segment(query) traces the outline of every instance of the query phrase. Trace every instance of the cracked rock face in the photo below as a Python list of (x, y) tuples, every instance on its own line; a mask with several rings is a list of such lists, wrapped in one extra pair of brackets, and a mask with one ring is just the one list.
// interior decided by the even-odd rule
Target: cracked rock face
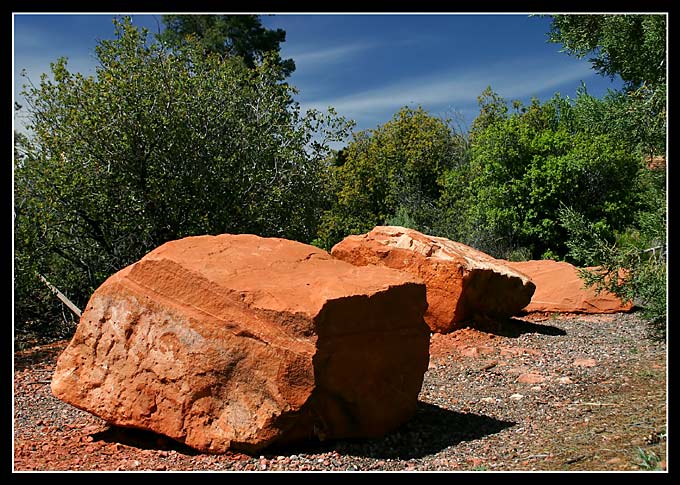
[(422, 318), (427, 307), (425, 285), (410, 275), (387, 268), (360, 268), (332, 258), (327, 252), (298, 242), (247, 235), (196, 236), (166, 243), (132, 265), (113, 275), (96, 290), (86, 307), (72, 341), (59, 357), (51, 386), (54, 396), (116, 425), (150, 430), (172, 438), (203, 452), (220, 453), (230, 450), (252, 452), (277, 444), (303, 440), (379, 436), (400, 426), (413, 415), (429, 359), (429, 329)]
[(426, 235), (414, 230), (397, 226), (378, 226), (366, 234), (349, 236), (334, 246), (331, 253), (335, 258), (360, 266), (374, 265), (402, 270), (417, 277), (426, 284), (428, 305), (425, 319), (431, 330), (437, 333), (447, 333), (460, 328), (470, 319), (504, 319), (517, 314), (530, 302), (536, 286), (527, 275), (510, 267), (503, 261), (461, 243), (444, 238)]

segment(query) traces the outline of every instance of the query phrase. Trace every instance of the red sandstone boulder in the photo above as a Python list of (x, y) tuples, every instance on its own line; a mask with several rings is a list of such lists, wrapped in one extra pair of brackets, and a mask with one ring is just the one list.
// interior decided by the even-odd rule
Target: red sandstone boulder
[(508, 266), (503, 262), (469, 246), (444, 238), (425, 235), (414, 230), (396, 226), (378, 226), (366, 234), (349, 236), (332, 248), (331, 254), (336, 258), (359, 266), (374, 265), (385, 266), (405, 271), (417, 276), (426, 284), (428, 308), (424, 319), (433, 332), (446, 333), (462, 327), (465, 322), (473, 318), (485, 318), (502, 319), (517, 314), (530, 302), (535, 286), (528, 276)]
[(598, 293), (592, 288), (586, 288), (583, 280), (579, 277), (577, 268), (569, 263), (550, 260), (534, 260), (522, 262), (505, 262), (508, 266), (528, 275), (537, 287), (530, 302), (524, 310), (528, 312), (600, 313), (614, 313), (630, 311), (633, 307), (632, 303), (624, 304), (615, 294), (605, 291)]
[(196, 236), (164, 244), (134, 264), (111, 276), (90, 298), (73, 339), (58, 360), (51, 387), (55, 397), (119, 426), (153, 430), (204, 452), (221, 453), (230, 449), (252, 452), (268, 446), (316, 437), (321, 439), (378, 436), (396, 428), (413, 415), (429, 359), (429, 330), (423, 320), (426, 304), (426, 287), (408, 274), (386, 268), (360, 268), (332, 258), (327, 252), (297, 242), (246, 235)]

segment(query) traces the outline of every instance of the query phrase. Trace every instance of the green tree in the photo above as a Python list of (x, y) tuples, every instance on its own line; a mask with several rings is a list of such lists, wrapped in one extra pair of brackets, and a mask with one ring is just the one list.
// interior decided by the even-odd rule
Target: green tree
[[(41, 202), (28, 197), (25, 190), (15, 190), (14, 207), (14, 217), (17, 222), (14, 227), (15, 255), (14, 260), (15, 330), (30, 336), (42, 333), (46, 314), (60, 325), (53, 324), (50, 330), (54, 338), (66, 338), (73, 327), (72, 317), (67, 313), (63, 313), (59, 302), (38, 277), (46, 268), (58, 266), (60, 262), (50, 254), (48, 241), (40, 240), (51, 217), (50, 213), (44, 211), (42, 220), (27, 215), (41, 213), (42, 207)], [(23, 133), (15, 132), (14, 155), (14, 166), (20, 168), (24, 165), (27, 153), (30, 149), (30, 141)], [(25, 188), (30, 186), (32, 180), (25, 178), (26, 170), (17, 170), (14, 181), (15, 188)]]
[(646, 204), (634, 213), (634, 222), (611, 236), (602, 232), (598, 226), (587, 219), (583, 214), (571, 207), (565, 206), (560, 209), (560, 224), (565, 227), (569, 235), (566, 243), (569, 248), (569, 256), (580, 262), (596, 269), (580, 269), (580, 276), (588, 286), (594, 287), (597, 291), (606, 290), (617, 295), (624, 301), (631, 301), (642, 310), (642, 314), (649, 322), (655, 337), (666, 338), (667, 293), (667, 248), (666, 244), (667, 224), (665, 170), (643, 168), (634, 186)]
[(296, 68), (293, 59), (281, 60), (280, 55), (280, 44), (285, 41), (286, 33), (283, 29), (271, 30), (264, 28), (258, 15), (237, 14), (229, 15), (211, 15), (190, 14), (186, 15), (163, 15), (162, 19), (166, 29), (156, 37), (161, 41), (175, 48), (180, 47), (190, 38), (196, 39), (207, 51), (224, 55), (241, 57), (249, 68), (262, 62), (266, 54), (280, 65), (282, 77), (288, 77)]
[[(615, 15), (558, 15), (553, 17), (549, 39), (564, 44), (564, 52), (579, 57), (594, 54), (590, 61), (598, 73), (612, 77), (618, 74), (625, 83), (623, 92), (611, 93), (602, 100), (580, 95), (576, 105), (583, 133), (605, 132), (620, 140), (639, 158), (648, 160), (657, 155), (665, 156), (667, 135), (666, 58), (667, 28), (666, 15), (652, 14), (619, 14)], [(666, 264), (667, 204), (665, 167), (651, 170), (644, 165), (630, 182), (629, 192), (637, 194), (638, 204), (630, 209), (633, 219), (628, 226), (613, 228), (613, 234), (603, 232), (592, 219), (570, 204), (560, 209), (560, 224), (568, 231), (569, 256), (589, 265), (600, 266), (600, 271), (582, 271), (582, 277), (589, 286), (614, 292), (625, 300), (634, 300), (641, 308), (655, 329), (665, 336), (666, 323)]]
[(607, 94), (601, 98), (596, 98), (587, 93), (587, 88), (583, 85), (579, 88), (573, 107), (573, 121), (578, 124), (571, 126), (572, 130), (595, 135), (605, 133), (624, 142), (629, 150), (638, 154), (642, 158), (665, 154), (666, 148), (666, 100), (664, 91), (652, 90), (645, 85), (635, 90), (629, 92), (609, 90)]
[(632, 89), (638, 89), (644, 82), (657, 87), (666, 84), (666, 44), (667, 38), (666, 15), (654, 14), (568, 14), (552, 16), (549, 37), (549, 42), (563, 44), (563, 52), (581, 58), (592, 55), (589, 60), (597, 73), (613, 78), (617, 75)]
[(666, 123), (666, 78), (667, 66), (666, 57), (667, 29), (666, 14), (600, 14), (572, 15), (552, 15), (549, 37), (550, 42), (562, 44), (564, 53), (581, 58), (591, 55), (589, 60), (598, 74), (613, 78), (618, 75), (626, 83), (623, 92), (612, 92), (602, 101), (607, 105), (604, 114), (606, 123), (611, 123), (618, 128), (619, 133), (634, 142), (643, 155), (651, 157), (665, 153)]
[[(665, 335), (666, 311), (666, 244), (667, 222), (666, 177), (665, 167), (653, 168), (641, 165), (635, 175), (630, 177), (628, 192), (637, 201), (624, 209), (631, 214), (629, 223), (607, 232), (579, 208), (567, 204), (559, 209), (559, 223), (566, 231), (567, 256), (579, 265), (600, 267), (596, 270), (581, 270), (581, 276), (586, 284), (598, 290), (606, 289), (626, 301), (634, 301), (652, 325), (652, 329), (659, 336)], [(665, 134), (655, 123), (665, 125), (665, 114), (657, 112), (651, 117), (644, 114), (650, 105), (640, 100), (640, 89), (626, 93), (611, 92), (600, 101), (586, 94), (577, 99), (575, 106), (581, 132), (589, 136), (604, 132), (623, 142), (629, 152), (642, 159), (664, 152)]]
[(383, 224), (405, 224), (422, 231), (431, 232), (436, 216), (436, 202), (440, 195), (439, 175), (463, 153), (466, 142), (464, 135), (455, 131), (449, 121), (432, 116), (420, 107), (416, 109), (404, 107), (388, 122), (374, 130), (366, 130), (356, 134), (351, 142), (340, 154), (340, 158), (333, 169), (332, 176), (335, 198), (331, 207), (324, 213), (319, 234), (319, 245), (328, 248), (349, 234), (358, 234)]
[[(248, 68), (241, 58), (206, 54), (198, 44), (189, 42), (169, 52), (158, 43), (147, 43), (147, 31), (136, 29), (127, 18), (115, 22), (116, 39), (100, 41), (95, 50), (99, 64), (93, 77), (69, 72), (64, 58), (52, 64), (53, 80), (44, 74), (38, 86), (28, 85), (25, 91), (33, 137), (17, 139), (14, 173), (15, 219), (16, 321), (20, 325), (38, 313), (33, 305), (36, 273), (43, 275), (82, 308), (93, 290), (107, 277), (166, 241), (196, 234), (251, 233), (309, 242), (313, 237), (327, 197), (324, 182), (330, 142), (344, 139), (350, 126), (334, 114), (311, 111), (303, 115), (297, 103), (290, 103), (293, 89), (280, 81), (281, 65), (266, 56), (255, 68)], [(41, 315), (48, 322), (55, 314)]]
[[(441, 179), (444, 188), (440, 199), (441, 227), (438, 233), (470, 245), (498, 257), (512, 259), (512, 254), (518, 252), (533, 258), (549, 257), (563, 258), (567, 251), (564, 241), (567, 232), (559, 225), (558, 211), (560, 204), (566, 202), (580, 209), (593, 222), (612, 229), (624, 227), (630, 220), (630, 211), (637, 199), (629, 187), (640, 164), (639, 158), (629, 151), (623, 143), (605, 133), (585, 134), (577, 128), (581, 125), (570, 102), (557, 95), (544, 104), (534, 99), (528, 107), (514, 102), (516, 111), (480, 125), (473, 140), (469, 165), (450, 169)], [(479, 102), (494, 98), (494, 103), (504, 103), (498, 96), (484, 96)], [(505, 113), (501, 105), (492, 111)], [(482, 117), (489, 111), (482, 109)]]
[(506, 100), (493, 91), (490, 85), (477, 97), (479, 108), (479, 113), (473, 121), (470, 132), (471, 141), (479, 133), (483, 131), (490, 126), (498, 122), (506, 119), (508, 115), (508, 108)]

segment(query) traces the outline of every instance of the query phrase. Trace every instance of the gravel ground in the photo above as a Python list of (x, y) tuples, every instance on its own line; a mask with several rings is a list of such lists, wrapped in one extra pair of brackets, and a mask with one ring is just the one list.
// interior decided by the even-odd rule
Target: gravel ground
[(667, 470), (667, 415), (666, 344), (649, 338), (647, 325), (635, 313), (606, 315), (550, 315), (532, 314), (500, 324), (493, 323), (462, 329), (447, 335), (432, 335), (429, 368), (425, 375), (416, 415), (399, 429), (380, 439), (326, 442), (285, 449), (272, 449), (255, 457), (233, 452), (222, 455), (201, 454), (153, 433), (110, 426), (98, 418), (52, 397), (49, 386), (57, 356), (68, 342), (60, 341), (15, 353), (14, 364), (13, 471), (126, 471), (149, 472), (182, 471), (346, 471), (432, 471), (447, 472), (490, 471), (610, 471), (625, 472), (653, 470), (663, 473)]

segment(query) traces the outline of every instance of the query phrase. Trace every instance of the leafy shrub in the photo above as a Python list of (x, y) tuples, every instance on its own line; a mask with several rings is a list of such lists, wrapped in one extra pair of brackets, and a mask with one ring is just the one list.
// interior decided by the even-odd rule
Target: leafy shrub
[(38, 85), (26, 85), (31, 137), (18, 137), (15, 161), (15, 322), (20, 326), (31, 319), (55, 320), (55, 305), (46, 303), (45, 290), (35, 280), (39, 272), (82, 308), (93, 291), (110, 275), (166, 241), (199, 234), (240, 233), (285, 237), (306, 242), (312, 240), (328, 195), (325, 183), (326, 161), (331, 153), (329, 142), (344, 139), (351, 125), (331, 111), (327, 114), (311, 111), (303, 115), (292, 97), (296, 91), (282, 80), (281, 63), (267, 57), (251, 69), (239, 57), (205, 53), (201, 45), (188, 41), (172, 51), (147, 40), (147, 32), (133, 27), (129, 19), (115, 21), (116, 39), (101, 41), (96, 48), (98, 64), (94, 77), (69, 72), (65, 58), (52, 64), (53, 80), (44, 74)]

